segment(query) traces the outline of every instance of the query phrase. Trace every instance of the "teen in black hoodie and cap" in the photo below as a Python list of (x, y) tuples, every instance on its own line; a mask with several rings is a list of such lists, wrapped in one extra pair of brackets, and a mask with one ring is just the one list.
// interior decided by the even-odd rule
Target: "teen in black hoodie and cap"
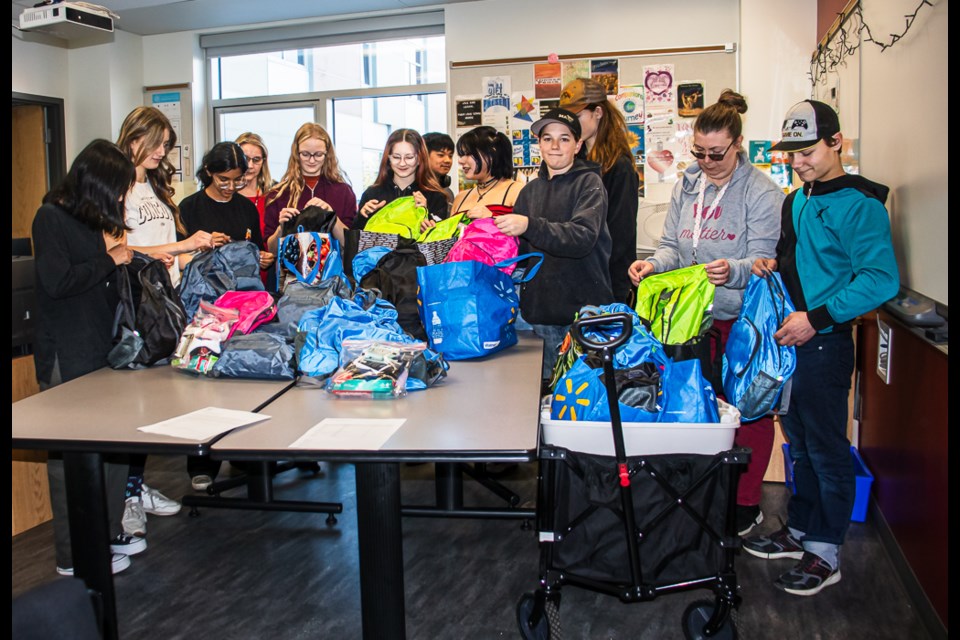
[(607, 197), (597, 165), (577, 158), (582, 143), (580, 122), (576, 115), (564, 109), (553, 109), (531, 126), (531, 131), (538, 136), (542, 161), (537, 179), (527, 184), (518, 196), (512, 213), (495, 218), (498, 228), (507, 235), (521, 237), (521, 253), (532, 251), (544, 253), (543, 263), (536, 277), (521, 286), (520, 305), (523, 318), (533, 326), (534, 332), (544, 340), (543, 380), (549, 380), (561, 344), (575, 316), (584, 305), (602, 305), (614, 302), (609, 271), (611, 238), (606, 225)]

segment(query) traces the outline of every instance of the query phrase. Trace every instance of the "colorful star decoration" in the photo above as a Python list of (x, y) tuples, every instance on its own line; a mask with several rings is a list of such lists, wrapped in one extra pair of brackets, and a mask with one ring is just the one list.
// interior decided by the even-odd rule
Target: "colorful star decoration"
[(514, 115), (514, 117), (532, 122), (531, 114), (535, 108), (531, 100), (530, 100), (521, 94), (521, 98), (520, 102), (514, 105), (518, 111)]

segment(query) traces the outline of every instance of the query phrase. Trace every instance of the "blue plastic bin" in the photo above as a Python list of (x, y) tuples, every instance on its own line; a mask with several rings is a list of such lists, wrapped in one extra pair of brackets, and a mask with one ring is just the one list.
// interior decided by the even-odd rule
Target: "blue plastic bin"
[[(850, 520), (857, 522), (864, 522), (866, 518), (867, 508), (873, 479), (873, 475), (866, 466), (855, 446), (851, 446), (850, 450), (855, 470), (856, 482), (856, 496)], [(789, 442), (782, 445), (784, 460), (785, 484), (795, 494), (795, 488), (793, 482), (793, 463), (789, 451)]]

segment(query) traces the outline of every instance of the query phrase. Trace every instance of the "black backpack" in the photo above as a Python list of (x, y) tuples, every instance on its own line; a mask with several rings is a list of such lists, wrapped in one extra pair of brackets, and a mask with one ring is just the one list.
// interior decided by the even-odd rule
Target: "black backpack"
[(404, 331), (416, 339), (423, 341), (427, 340), (426, 332), (420, 318), (417, 295), (418, 285), (416, 270), (418, 266), (427, 266), (426, 258), (413, 241), (401, 239), (401, 244), (382, 257), (374, 268), (362, 278), (359, 286), (364, 289), (376, 289), (380, 291), (383, 298), (394, 305), (398, 314), (398, 323)]
[(161, 261), (135, 251), (132, 261), (117, 268), (117, 283), (120, 300), (117, 309), (114, 327), (114, 346), (107, 356), (108, 363), (115, 369), (126, 368), (140, 369), (155, 364), (169, 357), (175, 350), (186, 324), (186, 315), (178, 294), (172, 285), (167, 268)]

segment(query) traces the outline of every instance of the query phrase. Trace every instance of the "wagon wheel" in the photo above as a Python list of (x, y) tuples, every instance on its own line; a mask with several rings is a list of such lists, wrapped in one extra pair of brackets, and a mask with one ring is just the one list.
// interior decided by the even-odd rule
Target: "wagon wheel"
[[(684, 636), (687, 640), (703, 640), (709, 637), (704, 632), (704, 627), (711, 617), (715, 607), (715, 602), (710, 600), (697, 600), (689, 605), (684, 612), (682, 620)], [(736, 640), (738, 636), (736, 627), (729, 616), (724, 621), (718, 632), (708, 638), (723, 640)]]
[(559, 613), (557, 604), (548, 599), (545, 604), (545, 614), (533, 625), (531, 619), (535, 607), (536, 599), (535, 594), (527, 593), (522, 596), (517, 605), (517, 618), (522, 637), (526, 640), (561, 640), (560, 632)]

